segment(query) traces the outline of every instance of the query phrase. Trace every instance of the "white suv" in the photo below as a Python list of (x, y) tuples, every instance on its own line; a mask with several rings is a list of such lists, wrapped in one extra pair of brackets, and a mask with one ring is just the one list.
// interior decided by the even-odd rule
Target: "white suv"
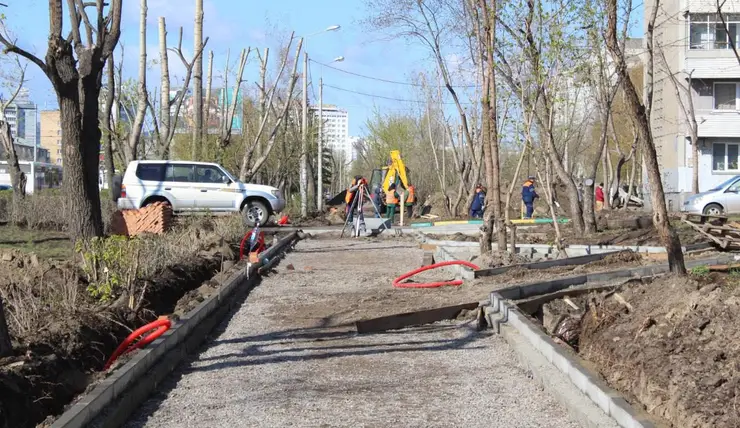
[(242, 183), (235, 178), (220, 165), (212, 163), (181, 161), (133, 161), (128, 166), (122, 180), (121, 193), (118, 202), (118, 209), (137, 209), (157, 201), (169, 203), (175, 212), (188, 212), (208, 210), (214, 212), (242, 212), (245, 224), (251, 227), (258, 221), (265, 225), (273, 215), (285, 208), (285, 201), (280, 190), (270, 186)]

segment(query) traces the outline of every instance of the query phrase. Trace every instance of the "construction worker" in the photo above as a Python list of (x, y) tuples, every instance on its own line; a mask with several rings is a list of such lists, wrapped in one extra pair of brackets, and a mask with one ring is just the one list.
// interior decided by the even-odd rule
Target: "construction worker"
[(350, 186), (347, 190), (345, 196), (345, 205), (346, 203), (345, 212), (349, 219), (350, 224), (353, 220), (354, 211), (352, 206), (359, 190), (360, 186), (367, 185), (367, 182), (362, 176), (358, 175), (354, 177)]
[(416, 201), (415, 190), (415, 186), (410, 184), (407, 190), (406, 190), (404, 203), (406, 212), (407, 212), (408, 218), (412, 218), (413, 214), (413, 207)]
[(375, 217), (380, 219), (380, 210), (382, 206), (383, 197), (383, 193), (382, 186), (379, 185), (375, 187), (372, 196), (373, 202), (375, 206)]
[(601, 211), (603, 209), (604, 205), (605, 198), (603, 190), (603, 183), (601, 183), (596, 187), (595, 194), (595, 208), (597, 212)]
[(396, 207), (399, 203), (399, 195), (396, 191), (396, 187), (395, 182), (389, 186), (389, 189), (386, 193), (386, 218), (390, 219), (392, 224), (394, 220)]
[(470, 214), (469, 212), (471, 218), (482, 218), (485, 204), (485, 193), (481, 184), (478, 184), (475, 189), (475, 195), (473, 199), (472, 203), (470, 207)]
[(534, 211), (534, 203), (535, 199), (539, 198), (535, 190), (535, 177), (530, 175), (524, 183), (522, 189), (522, 200), (526, 208), (525, 219), (531, 219)]

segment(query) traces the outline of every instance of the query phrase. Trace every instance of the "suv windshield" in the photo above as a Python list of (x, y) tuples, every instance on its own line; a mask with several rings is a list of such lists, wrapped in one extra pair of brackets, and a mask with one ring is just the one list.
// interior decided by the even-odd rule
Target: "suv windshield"
[(729, 179), (717, 186), (709, 190), (711, 192), (715, 191), (719, 191), (721, 190), (730, 184), (738, 178), (740, 176), (735, 176)]

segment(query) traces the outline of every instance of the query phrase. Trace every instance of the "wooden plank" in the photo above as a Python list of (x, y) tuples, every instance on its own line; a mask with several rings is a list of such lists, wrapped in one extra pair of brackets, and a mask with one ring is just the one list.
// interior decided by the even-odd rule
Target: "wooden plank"
[(359, 334), (379, 332), (433, 323), (444, 320), (456, 318), (462, 310), (472, 310), (479, 307), (479, 301), (457, 305), (393, 315), (365, 320), (355, 321), (356, 330)]
[(437, 249), (437, 245), (429, 244), (420, 244), (420, 249), (424, 250), (425, 251), (436, 251)]

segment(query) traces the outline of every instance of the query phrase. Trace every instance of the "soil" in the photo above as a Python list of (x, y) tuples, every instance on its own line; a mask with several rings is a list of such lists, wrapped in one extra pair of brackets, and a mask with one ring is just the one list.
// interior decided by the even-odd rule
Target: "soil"
[(552, 322), (545, 328), (550, 332), (558, 330), (557, 335), (577, 349), (581, 356), (593, 365), (611, 386), (619, 390), (634, 404), (642, 407), (659, 421), (671, 426), (704, 428), (736, 427), (740, 416), (740, 409), (735, 405), (740, 387), (740, 358), (737, 352), (740, 347), (740, 327), (736, 315), (740, 309), (740, 276), (734, 273), (708, 273), (689, 277), (665, 276), (649, 281), (631, 281), (615, 293), (604, 292), (571, 298), (579, 311), (560, 300), (547, 303), (542, 311), (550, 313), (549, 319), (562, 318), (559, 326)]
[[(83, 274), (72, 261), (54, 261), (16, 250), (0, 250), (0, 294), (6, 301), (6, 312), (13, 341), (14, 355), (0, 360), (0, 427), (27, 427), (50, 424), (77, 395), (92, 387), (106, 375), (101, 370), (107, 358), (124, 337), (134, 329), (162, 315), (182, 315), (214, 291), (212, 282), (201, 285), (221, 269), (223, 257), (212, 250), (167, 269), (153, 277), (137, 280), (146, 285), (143, 306), (136, 314), (122, 306), (103, 306), (88, 295)], [(25, 307), (9, 306), (8, 302), (24, 303)], [(27, 327), (19, 330), (19, 324)]]

